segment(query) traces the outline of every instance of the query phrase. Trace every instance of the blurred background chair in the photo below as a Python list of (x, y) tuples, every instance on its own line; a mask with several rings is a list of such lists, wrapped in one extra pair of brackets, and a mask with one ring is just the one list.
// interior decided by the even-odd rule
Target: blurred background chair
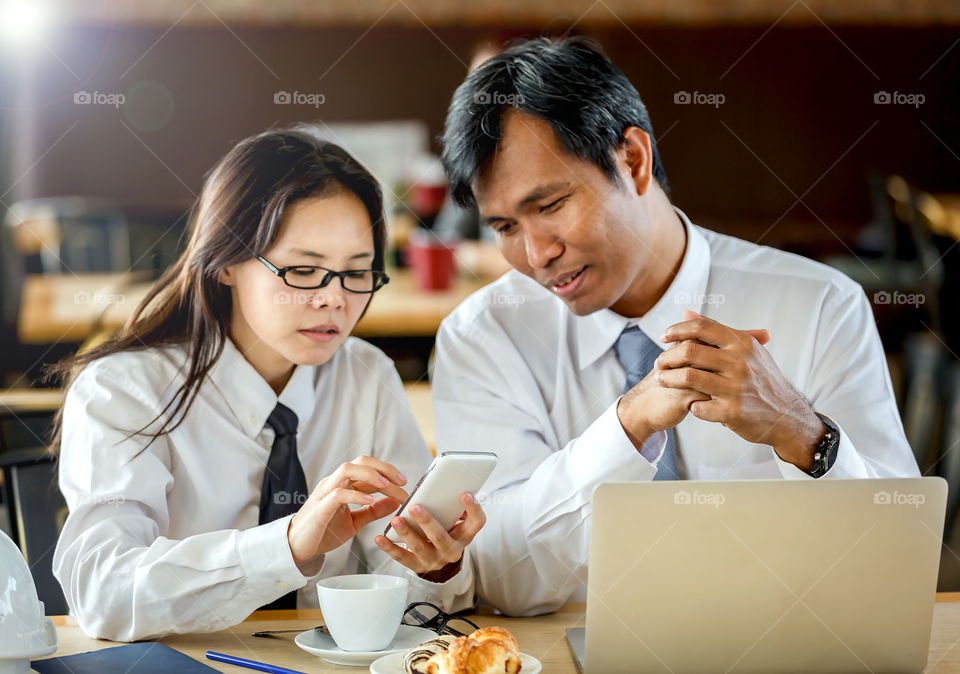
[(63, 400), (63, 391), (25, 389), (0, 391), (0, 505), (5, 514), (0, 523), (20, 548), (29, 565), (40, 597), (48, 615), (66, 614), (67, 608), (61, 589), (52, 572), (53, 551), (67, 514), (67, 507), (58, 486), (56, 456), (50, 452), (47, 445), (53, 417)]
[[(161, 204), (120, 203), (112, 200), (77, 197), (53, 197), (16, 202), (8, 209), (0, 226), (0, 293), (2, 308), (0, 328), (0, 385), (21, 387), (40, 384), (44, 366), (72, 353), (89, 334), (62, 334), (56, 331), (39, 340), (23, 338), (23, 325), (25, 288), (39, 278), (48, 283), (70, 285), (74, 280), (81, 289), (89, 285), (82, 280), (98, 274), (94, 287), (152, 280), (175, 261), (185, 247), (190, 200)], [(93, 308), (107, 309), (94, 303)]]
[(942, 439), (941, 429), (945, 412), (944, 405), (944, 394), (947, 387), (943, 377), (955, 360), (943, 342), (934, 333), (911, 333), (904, 341), (904, 347), (901, 413), (905, 434), (915, 455), (921, 473), (927, 474), (936, 464), (941, 455)]
[(855, 255), (831, 256), (824, 259), (825, 263), (841, 271), (861, 285), (873, 304), (881, 335), (888, 350), (899, 352), (907, 334), (926, 329), (941, 331), (943, 323), (941, 306), (945, 274), (944, 259), (929, 223), (918, 205), (918, 192), (897, 174), (886, 177), (874, 174), (868, 178), (873, 214), (872, 221), (861, 231)]
[(149, 272), (154, 279), (175, 262), (185, 248), (188, 234), (188, 223), (192, 201), (184, 201), (161, 205), (130, 203), (124, 204), (123, 209), (127, 220), (130, 262), (127, 268), (115, 271)]
[(946, 518), (946, 536), (948, 544), (952, 545), (957, 542), (957, 516), (960, 509), (960, 360), (950, 364), (944, 375), (944, 392), (945, 408), (940, 473), (948, 482), (949, 488)]
[(4, 225), (12, 229), (15, 247), (31, 261), (27, 272), (68, 273), (124, 271), (130, 269), (131, 251), (127, 218), (119, 204), (107, 199), (69, 196), (26, 200), (13, 204), (7, 212)]
[(111, 200), (80, 197), (56, 197), (18, 201), (10, 206), (3, 217), (0, 245), (3, 249), (4, 267), (0, 275), (0, 293), (3, 299), (3, 325), (0, 331), (0, 384), (21, 387), (37, 385), (43, 376), (45, 365), (58, 360), (75, 350), (76, 345), (67, 340), (52, 340), (54, 344), (28, 344), (19, 339), (18, 328), (23, 306), (23, 289), (28, 275), (44, 275), (58, 277), (94, 272), (109, 272), (127, 269), (131, 260), (127, 220), (121, 208)]

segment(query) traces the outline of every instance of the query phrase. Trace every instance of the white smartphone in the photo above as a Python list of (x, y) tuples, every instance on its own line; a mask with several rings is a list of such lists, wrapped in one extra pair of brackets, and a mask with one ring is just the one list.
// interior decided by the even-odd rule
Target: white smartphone
[[(427, 510), (447, 532), (454, 525), (464, 511), (460, 496), (465, 490), (476, 495), (496, 466), (498, 458), (496, 454), (489, 452), (459, 452), (453, 451), (442, 453), (435, 458), (398, 511), (391, 519), (396, 516), (401, 516), (414, 531), (421, 533), (420, 527), (407, 514), (408, 508), (415, 504), (419, 504)], [(402, 541), (389, 522), (383, 534), (396, 544)]]

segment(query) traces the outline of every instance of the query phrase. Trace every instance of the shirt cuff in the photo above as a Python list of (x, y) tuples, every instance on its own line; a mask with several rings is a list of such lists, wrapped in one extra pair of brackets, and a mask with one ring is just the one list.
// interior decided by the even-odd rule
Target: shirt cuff
[(249, 581), (257, 603), (266, 604), (293, 590), (303, 587), (308, 580), (299, 570), (293, 558), (287, 537), (287, 532), (292, 514), (269, 523), (238, 532), (238, 548), (244, 575)]
[(657, 471), (656, 464), (666, 445), (666, 433), (661, 431), (655, 433), (648, 438), (639, 452), (630, 439), (622, 425), (617, 414), (618, 399), (602, 413), (580, 436), (572, 449), (571, 456), (574, 470), (588, 481), (592, 479), (607, 481), (621, 468), (628, 470), (623, 475), (624, 480), (637, 480), (652, 479)]
[(464, 549), (460, 570), (456, 574), (442, 583), (438, 583), (427, 580), (405, 567), (405, 574), (410, 582), (410, 587), (408, 595), (408, 603), (419, 601), (428, 601), (437, 605), (447, 612), (454, 612), (473, 607), (474, 600), (474, 575), (473, 564), (469, 547)]

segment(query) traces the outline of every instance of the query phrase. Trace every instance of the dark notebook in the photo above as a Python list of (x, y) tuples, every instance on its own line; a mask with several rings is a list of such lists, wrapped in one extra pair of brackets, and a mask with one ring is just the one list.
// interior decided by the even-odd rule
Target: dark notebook
[(80, 654), (33, 661), (31, 665), (33, 669), (41, 674), (126, 674), (131, 671), (140, 674), (166, 674), (173, 671), (179, 674), (190, 674), (217, 671), (163, 644), (151, 642), (112, 647)]

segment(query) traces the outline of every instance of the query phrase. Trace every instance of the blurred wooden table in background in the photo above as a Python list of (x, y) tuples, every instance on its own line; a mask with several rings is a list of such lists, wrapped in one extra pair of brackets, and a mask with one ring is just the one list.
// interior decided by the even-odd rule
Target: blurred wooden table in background
[[(18, 327), (18, 338), (24, 344), (42, 344), (58, 342), (81, 342), (99, 331), (113, 331), (121, 328), (150, 290), (152, 284), (129, 274), (29, 275), (24, 282)], [(366, 314), (353, 331), (354, 335), (364, 337), (389, 337), (434, 336), (443, 318), (472, 293), (487, 284), (491, 280), (462, 276), (457, 278), (450, 290), (424, 293), (415, 288), (411, 274), (406, 270), (392, 270), (390, 283), (376, 293)]]

